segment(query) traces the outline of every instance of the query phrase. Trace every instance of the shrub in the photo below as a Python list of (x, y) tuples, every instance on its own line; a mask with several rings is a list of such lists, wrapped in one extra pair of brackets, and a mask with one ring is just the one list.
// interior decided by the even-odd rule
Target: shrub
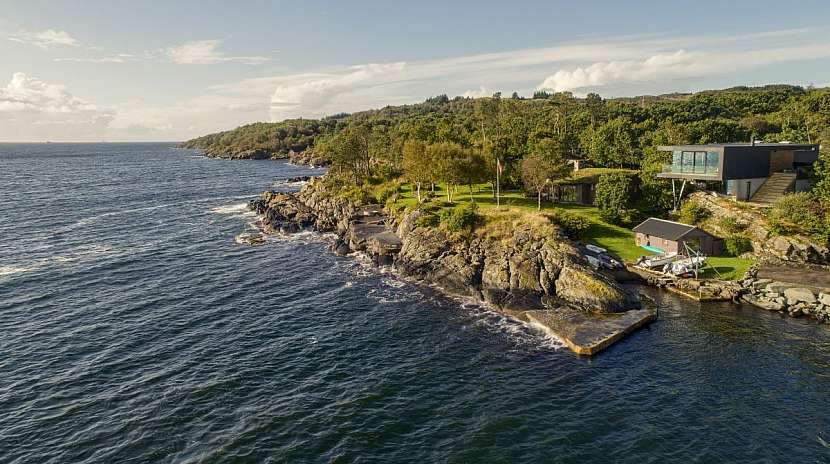
[(384, 206), (387, 212), (394, 215), (398, 214), (406, 209), (406, 205), (397, 202), (396, 196), (391, 198), (387, 199)]
[(476, 211), (478, 207), (474, 204), (470, 203), (450, 209), (443, 209), (440, 213), (440, 222), (448, 230), (453, 232), (466, 231), (470, 231), (475, 226), (479, 219), (479, 216)]
[(688, 224), (698, 224), (711, 216), (711, 212), (706, 207), (693, 202), (687, 202), (680, 208), (679, 221)]
[(745, 230), (749, 226), (733, 217), (729, 216), (725, 216), (720, 218), (718, 222), (720, 228), (728, 233), (732, 234), (736, 234)]
[(390, 183), (385, 183), (375, 188), (374, 195), (375, 199), (378, 204), (383, 204), (387, 203), (387, 200), (392, 199), (397, 200), (401, 184), (394, 182), (388, 182)]
[(754, 250), (751, 241), (745, 237), (732, 235), (734, 236), (727, 237), (724, 242), (726, 253), (731, 256), (739, 256), (745, 253)]
[(636, 221), (638, 215), (637, 211), (630, 208), (634, 194), (634, 187), (632, 175), (623, 173), (607, 173), (599, 176), (596, 187), (595, 204), (600, 210), (600, 215), (604, 220), (612, 223), (624, 225)]
[(826, 242), (830, 236), (830, 215), (813, 196), (805, 192), (786, 194), (776, 201), (769, 213), (769, 220), (772, 231), (780, 235), (804, 234)]
[(592, 224), (590, 220), (580, 215), (571, 213), (564, 210), (556, 210), (548, 215), (551, 222), (562, 228), (567, 235), (572, 238), (582, 238), (585, 232), (589, 229)]
[(439, 223), (439, 216), (435, 214), (428, 213), (422, 215), (417, 218), (415, 222), (416, 226), (421, 227), (436, 227)]
[(367, 191), (361, 186), (349, 186), (343, 187), (340, 191), (340, 196), (345, 198), (358, 205), (369, 203), (368, 199), (370, 198)]

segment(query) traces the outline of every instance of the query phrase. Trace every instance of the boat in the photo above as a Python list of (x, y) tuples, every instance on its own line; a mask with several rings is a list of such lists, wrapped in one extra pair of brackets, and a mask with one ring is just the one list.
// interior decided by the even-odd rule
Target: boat
[(665, 265), (663, 269), (665, 273), (671, 274), (677, 276), (683, 276), (697, 273), (697, 271), (701, 269), (706, 260), (706, 256), (694, 256), (687, 258), (681, 259)]
[(682, 256), (675, 252), (666, 253), (650, 256), (644, 256), (638, 259), (636, 263), (639, 266), (647, 268), (661, 268), (682, 258)]

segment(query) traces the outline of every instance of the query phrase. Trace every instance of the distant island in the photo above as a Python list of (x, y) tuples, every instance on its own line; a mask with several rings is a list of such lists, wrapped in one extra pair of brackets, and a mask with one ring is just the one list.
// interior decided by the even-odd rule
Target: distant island
[(568, 93), (536, 92), (531, 98), (494, 96), (479, 98), (437, 96), (420, 103), (321, 118), (251, 124), (184, 142), (183, 147), (201, 149), (208, 156), (236, 159), (289, 159), (296, 163), (332, 166), (325, 177), (312, 182), (298, 194), (267, 192), (252, 204), (268, 233), (289, 233), (305, 228), (337, 232), (341, 238), (332, 248), (337, 252), (362, 251), (406, 274), (459, 294), (477, 297), (515, 316), (547, 328), (580, 353), (592, 354), (654, 317), (622, 283), (660, 285), (696, 300), (734, 300), (787, 314), (830, 321), (830, 279), (801, 282), (811, 275), (830, 275), (830, 155), (819, 147), (830, 142), (830, 91), (781, 84), (680, 94), (605, 99), (594, 93), (581, 98)]

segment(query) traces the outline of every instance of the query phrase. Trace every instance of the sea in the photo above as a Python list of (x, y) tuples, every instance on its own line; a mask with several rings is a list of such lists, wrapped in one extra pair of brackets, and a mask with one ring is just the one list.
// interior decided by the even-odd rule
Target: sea
[(207, 158), (169, 143), (115, 144), (51, 144), (0, 144), (0, 463), (634, 463), (695, 462), (718, 463), (830, 463), (830, 326), (727, 303), (696, 303), (650, 289), (643, 289), (659, 306), (659, 320), (592, 358), (577, 357), (559, 341), (473, 301), (448, 297), (439, 290), (406, 280), (387, 268), (375, 268), (361, 255), (338, 257), (326, 251), (332, 237), (312, 232), (271, 237), (259, 248), (237, 243), (236, 235), (257, 230), (257, 219), (245, 205), (265, 189), (296, 190), (301, 186), (285, 179), (324, 172), (279, 161), (232, 161)]

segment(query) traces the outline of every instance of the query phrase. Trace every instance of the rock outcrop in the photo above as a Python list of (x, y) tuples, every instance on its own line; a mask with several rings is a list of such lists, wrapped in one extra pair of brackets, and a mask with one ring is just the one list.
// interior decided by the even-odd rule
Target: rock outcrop
[(787, 236), (775, 235), (770, 229), (766, 220), (757, 208), (749, 206), (740, 207), (733, 201), (704, 192), (696, 192), (691, 195), (687, 201), (692, 201), (704, 207), (711, 212), (711, 217), (702, 224), (703, 228), (717, 236), (724, 237), (731, 235), (729, 231), (723, 230), (723, 218), (731, 218), (747, 227), (742, 233), (751, 240), (753, 247), (752, 256), (760, 261), (773, 263), (782, 262), (799, 264), (803, 263), (824, 264), (830, 263), (830, 250), (825, 244), (819, 243), (804, 236)]
[(318, 153), (314, 149), (310, 148), (303, 151), (296, 152), (291, 150), (288, 155), (288, 159), (292, 164), (313, 167), (327, 167), (331, 162), (325, 157)]
[(571, 304), (599, 312), (619, 312), (639, 306), (638, 298), (624, 290), (609, 277), (591, 268), (584, 263), (573, 245), (561, 240), (541, 240), (531, 235), (529, 230), (517, 230), (508, 241), (476, 237), (459, 240), (439, 228), (417, 227), (402, 237), (402, 247), (395, 264), (404, 274), (441, 286), (454, 293), (477, 297), (494, 305), (508, 309), (539, 309), (556, 302)]
[(830, 289), (823, 288), (807, 287), (800, 284), (775, 281), (768, 279), (760, 279), (751, 277), (740, 282), (745, 291), (742, 297), (743, 302), (771, 311), (776, 311), (794, 317), (809, 317), (825, 323), (830, 323)]
[(265, 232), (291, 233), (304, 228), (337, 233), (339, 237), (332, 246), (332, 251), (342, 254), (352, 251), (364, 251), (378, 264), (393, 265), (405, 275), (439, 286), (452, 293), (475, 297), (506, 309), (540, 309), (553, 304), (565, 304), (596, 312), (614, 313), (640, 307), (638, 295), (625, 290), (610, 277), (588, 266), (574, 245), (562, 236), (540, 239), (529, 229), (518, 228), (507, 241), (484, 237), (453, 235), (437, 227), (417, 227), (418, 210), (402, 218), (396, 229), (392, 219), (386, 216), (380, 206), (357, 206), (345, 198), (327, 193), (322, 179), (314, 179), (298, 194), (266, 192), (258, 199), (251, 202), (250, 207), (260, 215)]
[(254, 149), (240, 150), (216, 149), (211, 148), (209, 149), (203, 149), (202, 154), (207, 157), (234, 160), (254, 160), (277, 159), (283, 159), (287, 157), (287, 155), (264, 149)]

